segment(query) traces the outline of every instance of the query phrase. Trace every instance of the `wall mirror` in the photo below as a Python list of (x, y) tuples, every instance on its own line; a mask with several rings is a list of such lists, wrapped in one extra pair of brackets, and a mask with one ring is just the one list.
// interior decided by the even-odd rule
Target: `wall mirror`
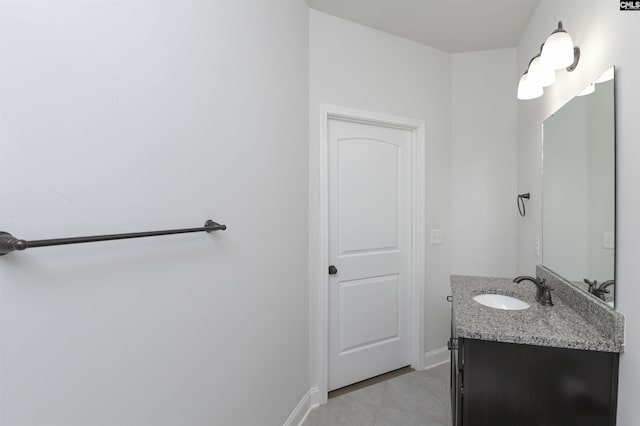
[(615, 121), (614, 70), (612, 66), (579, 94), (543, 122), (543, 264), (594, 297), (598, 297), (614, 308), (615, 296)]

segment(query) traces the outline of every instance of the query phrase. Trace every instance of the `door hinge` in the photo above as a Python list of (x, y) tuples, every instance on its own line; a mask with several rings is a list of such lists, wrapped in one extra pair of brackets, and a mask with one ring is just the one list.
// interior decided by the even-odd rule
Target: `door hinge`
[(457, 338), (450, 338), (448, 342), (447, 341), (447, 346), (448, 350), (457, 349), (458, 347), (457, 342)]

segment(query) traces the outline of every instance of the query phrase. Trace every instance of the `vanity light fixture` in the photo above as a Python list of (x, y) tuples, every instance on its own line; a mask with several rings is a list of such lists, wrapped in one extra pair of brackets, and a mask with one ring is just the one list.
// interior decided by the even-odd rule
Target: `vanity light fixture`
[(553, 84), (556, 78), (555, 74), (555, 70), (545, 65), (541, 58), (540, 53), (531, 60), (529, 65), (528, 72), (530, 83), (536, 84), (542, 88)]
[(614, 77), (614, 68), (612, 67), (606, 71), (597, 79), (593, 82), (597, 84), (612, 80)]
[(528, 71), (525, 72), (521, 78), (518, 86), (517, 97), (518, 99), (525, 100), (533, 99), (542, 96), (543, 92), (542, 86), (539, 85), (534, 82), (530, 82), (529, 79)]
[[(570, 35), (563, 29), (562, 22), (560, 21), (557, 28), (547, 39), (544, 44), (541, 54), (542, 61), (549, 67), (555, 70), (565, 68), (569, 71), (574, 70), (579, 58), (579, 48), (574, 48), (573, 41)], [(573, 69), (568, 68), (573, 67)]]
[(542, 45), (538, 54), (529, 61), (528, 69), (520, 80), (518, 87), (517, 98), (521, 100), (533, 99), (542, 96), (543, 92), (542, 88), (552, 85), (555, 81), (555, 77), (556, 70), (564, 68), (569, 72), (573, 71), (577, 66), (580, 56), (580, 48), (574, 47), (572, 38), (563, 28), (562, 22), (560, 21), (557, 28), (546, 40)]
[(603, 83), (612, 80), (614, 77), (614, 69), (613, 67), (603, 73), (600, 77), (593, 82), (586, 86), (584, 90), (575, 96), (583, 96), (588, 95), (594, 93), (596, 87), (595, 84)]
[(583, 96), (588, 95), (595, 92), (595, 85), (596, 84), (592, 83), (587, 86), (586, 86), (584, 90), (580, 92), (577, 96)]

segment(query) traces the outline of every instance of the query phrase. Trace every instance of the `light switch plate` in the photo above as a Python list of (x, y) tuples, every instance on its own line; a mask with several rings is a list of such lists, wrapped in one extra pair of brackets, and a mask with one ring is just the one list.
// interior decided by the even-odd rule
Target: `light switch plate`
[(442, 244), (443, 242), (443, 233), (442, 229), (432, 229), (430, 232), (430, 243), (433, 245), (438, 244)]

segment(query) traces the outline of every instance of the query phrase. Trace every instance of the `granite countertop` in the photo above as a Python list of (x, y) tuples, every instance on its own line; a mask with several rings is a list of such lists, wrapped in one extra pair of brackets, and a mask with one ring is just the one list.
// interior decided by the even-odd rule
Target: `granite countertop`
[[(508, 278), (494, 278), (452, 275), (451, 280), (455, 326), (458, 337), (513, 343), (608, 352), (623, 352), (623, 346), (609, 338), (563, 302), (557, 295), (552, 292), (554, 306), (543, 306), (535, 301), (536, 286), (528, 281), (517, 284)], [(490, 308), (473, 301), (472, 297), (484, 293), (503, 294), (521, 299), (530, 305), (528, 309), (517, 311), (509, 311)]]

